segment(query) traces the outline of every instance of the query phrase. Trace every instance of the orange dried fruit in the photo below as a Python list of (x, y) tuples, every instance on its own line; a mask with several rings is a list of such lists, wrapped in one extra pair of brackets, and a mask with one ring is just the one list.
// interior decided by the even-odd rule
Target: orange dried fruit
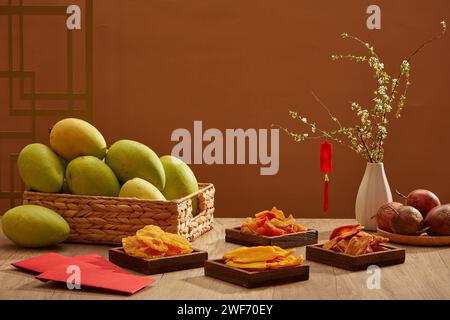
[(257, 247), (242, 247), (224, 254), (225, 263), (230, 266), (247, 269), (276, 269), (299, 265), (303, 262), (303, 256), (296, 258), (292, 255), (296, 249), (286, 250), (276, 246), (259, 246)]
[(345, 251), (346, 254), (355, 255), (359, 255), (365, 253), (366, 253), (368, 247), (369, 247), (372, 236), (363, 236), (361, 237), (355, 237), (351, 238), (351, 239), (346, 250)]
[(299, 232), (307, 230), (307, 228), (301, 225), (297, 225), (295, 220), (292, 215), (286, 216), (283, 211), (274, 207), (270, 210), (265, 210), (255, 214), (255, 218), (245, 218), (241, 226), (241, 231), (246, 232), (252, 233), (265, 236), (278, 236), (282, 235), (286, 233), (292, 233)]
[(359, 224), (355, 224), (353, 225), (345, 225), (334, 229), (331, 233), (329, 237), (329, 240), (331, 240), (338, 237), (342, 239), (343, 238), (347, 238), (352, 236), (356, 234), (365, 227)]
[(331, 250), (352, 255), (358, 255), (385, 250), (387, 249), (379, 244), (390, 241), (388, 239), (377, 235), (373, 235), (363, 231), (363, 226), (359, 224), (354, 225), (347, 225), (339, 227), (333, 230), (330, 235), (330, 240), (326, 241), (322, 246), (323, 249)]
[(265, 261), (261, 261), (246, 263), (242, 263), (236, 262), (232, 260), (228, 260), (226, 263), (226, 265), (233, 267), (245, 269), (263, 269), (263, 270), (267, 268), (267, 264)]
[(180, 235), (166, 232), (159, 227), (153, 225), (149, 225), (137, 231), (135, 236), (126, 237), (122, 239), (123, 248), (126, 253), (133, 256), (148, 259), (160, 256), (170, 256), (190, 253), (193, 251), (188, 240), (184, 237)]

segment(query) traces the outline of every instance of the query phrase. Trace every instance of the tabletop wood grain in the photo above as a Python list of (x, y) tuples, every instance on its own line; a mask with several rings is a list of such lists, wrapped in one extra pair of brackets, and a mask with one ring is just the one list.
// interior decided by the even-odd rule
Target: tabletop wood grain
[[(56, 252), (69, 256), (94, 253), (107, 257), (109, 246), (102, 245), (62, 244), (53, 248), (39, 249), (24, 249), (11, 244), (0, 231), (0, 299), (183, 299), (187, 300), (200, 299), (361, 299), (450, 299), (450, 247), (426, 247), (398, 246), (406, 249), (406, 260), (404, 264), (381, 268), (381, 289), (367, 289), (367, 280), (370, 275), (366, 271), (352, 272), (309, 261), (304, 262), (310, 265), (310, 280), (290, 284), (252, 289), (248, 289), (204, 276), (203, 268), (168, 273), (151, 276), (156, 279), (154, 283), (132, 296), (127, 296), (84, 289), (80, 290), (69, 290), (58, 284), (42, 283), (29, 274), (18, 270), (11, 266), (11, 263), (48, 252)], [(193, 243), (194, 247), (208, 251), (210, 260), (220, 258), (225, 252), (239, 246), (224, 241), (225, 228), (239, 226), (241, 219), (225, 219), (215, 218), (213, 229)], [(319, 230), (319, 242), (323, 241), (334, 227), (355, 222), (350, 219), (297, 219), (300, 224)], [(305, 254), (305, 247), (297, 248), (296, 254)]]

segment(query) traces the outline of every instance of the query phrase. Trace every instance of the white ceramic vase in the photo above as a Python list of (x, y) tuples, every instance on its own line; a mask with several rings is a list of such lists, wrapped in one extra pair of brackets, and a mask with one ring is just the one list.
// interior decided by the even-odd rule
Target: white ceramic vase
[(365, 230), (372, 231), (376, 231), (377, 225), (375, 216), (379, 208), (383, 205), (389, 202), (392, 202), (392, 195), (389, 184), (386, 177), (383, 163), (367, 163), (366, 170), (359, 188), (356, 200), (355, 211), (356, 218), (359, 223), (365, 226)]

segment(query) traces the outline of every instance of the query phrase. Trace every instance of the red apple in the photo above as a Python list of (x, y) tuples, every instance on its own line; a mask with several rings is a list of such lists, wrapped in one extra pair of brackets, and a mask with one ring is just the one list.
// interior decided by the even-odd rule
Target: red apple
[(392, 233), (393, 232), (390, 225), (391, 217), (395, 210), (398, 210), (402, 205), (401, 203), (397, 202), (390, 202), (380, 207), (376, 214), (377, 224), (379, 228), (385, 231), (391, 232)]

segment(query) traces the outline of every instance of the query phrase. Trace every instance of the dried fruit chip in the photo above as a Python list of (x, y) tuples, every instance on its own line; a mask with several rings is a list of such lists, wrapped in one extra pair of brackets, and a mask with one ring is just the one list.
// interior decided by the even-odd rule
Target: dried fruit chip
[(361, 237), (354, 237), (351, 239), (345, 252), (346, 254), (355, 255), (359, 255), (365, 253), (366, 253), (368, 247), (369, 247), (372, 237), (370, 236), (363, 236)]
[(245, 269), (265, 269), (267, 268), (267, 264), (265, 261), (261, 261), (248, 263), (243, 263), (235, 262), (231, 260), (230, 260), (226, 262), (226, 265), (233, 267)]
[(276, 269), (299, 265), (304, 261), (302, 256), (296, 258), (292, 255), (296, 249), (286, 250), (276, 246), (259, 246), (257, 247), (242, 247), (227, 253), (224, 256), (227, 265), (239, 268), (250, 269)]
[(275, 261), (267, 262), (267, 268), (270, 269), (277, 269), (294, 266), (300, 265), (303, 261), (303, 256), (301, 255), (297, 258), (293, 257), (295, 256), (290, 255), (290, 256), (285, 257), (280, 260)]
[(354, 225), (348, 225), (339, 227), (333, 230), (330, 236), (330, 240), (326, 241), (321, 247), (325, 249), (353, 255), (357, 255), (374, 252), (385, 250), (387, 250), (386, 248), (380, 245), (380, 243), (388, 242), (389, 239), (376, 235), (370, 234), (362, 230), (364, 228), (359, 224)]
[(188, 240), (182, 236), (166, 232), (159, 227), (153, 225), (149, 225), (137, 231), (135, 236), (126, 237), (122, 239), (123, 248), (126, 253), (133, 256), (146, 259), (150, 259), (159, 256), (170, 256), (190, 253), (193, 251)]
[(354, 225), (347, 225), (336, 228), (332, 231), (329, 237), (329, 241), (337, 237), (343, 238), (347, 238), (352, 236), (364, 228), (360, 224), (356, 224)]

